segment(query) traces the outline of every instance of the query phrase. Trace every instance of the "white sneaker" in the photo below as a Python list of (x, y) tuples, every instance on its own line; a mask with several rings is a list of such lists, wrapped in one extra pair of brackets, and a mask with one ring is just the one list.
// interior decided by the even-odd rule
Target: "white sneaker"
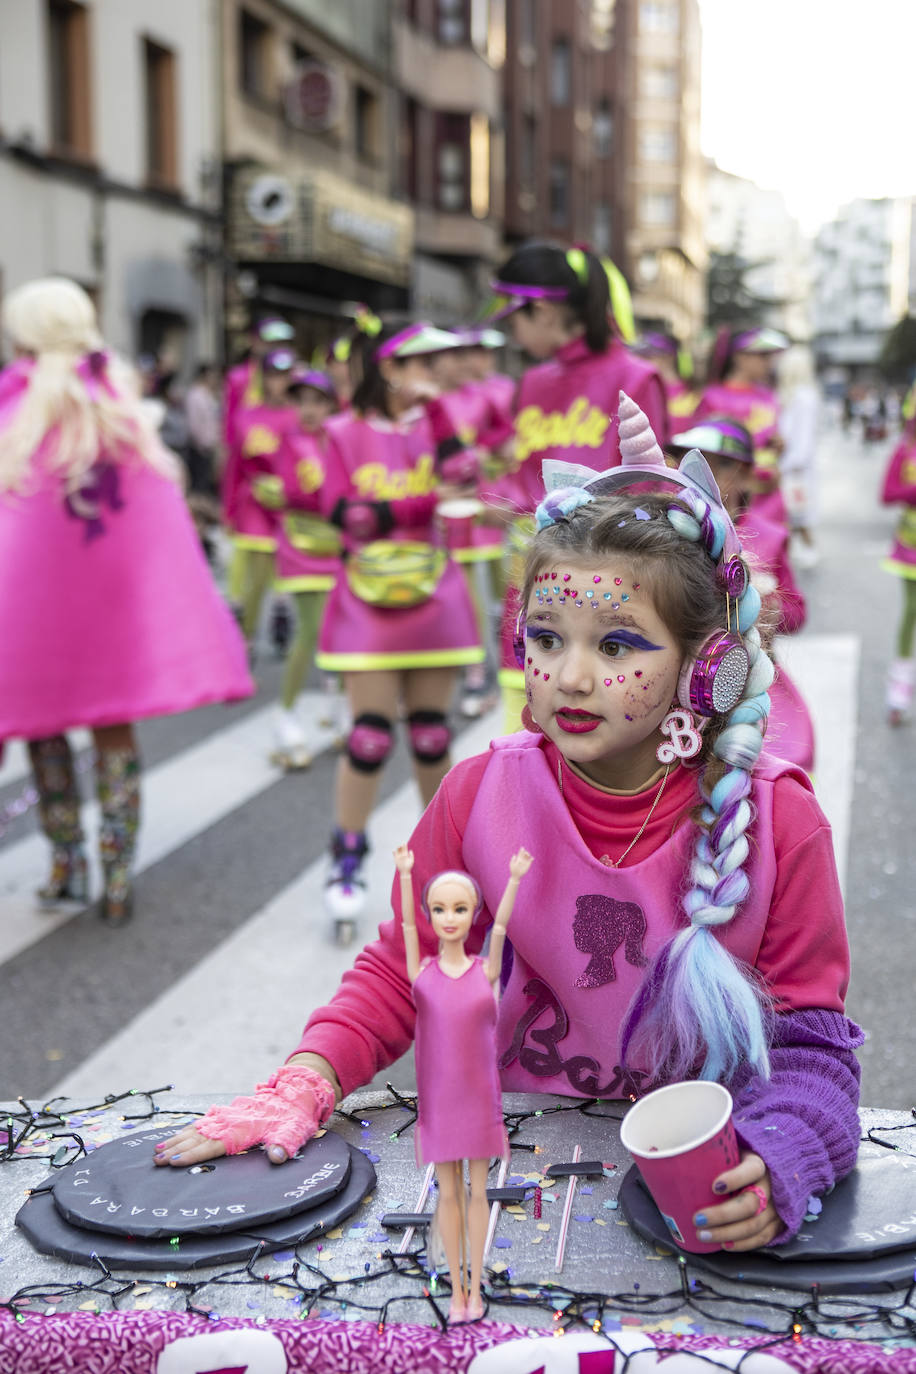
[(305, 733), (295, 710), (278, 707), (275, 719), (275, 730), (277, 746), (270, 756), (271, 762), (289, 771), (307, 768), (312, 763), (312, 756), (307, 746)]

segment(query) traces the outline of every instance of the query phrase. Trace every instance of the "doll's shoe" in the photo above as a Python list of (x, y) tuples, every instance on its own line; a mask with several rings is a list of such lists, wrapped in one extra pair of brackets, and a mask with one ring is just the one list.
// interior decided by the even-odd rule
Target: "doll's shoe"
[(42, 906), (51, 907), (62, 901), (86, 902), (88, 898), (88, 868), (84, 850), (81, 845), (56, 845), (52, 851), (51, 869), (46, 884), (37, 890), (36, 896)]
[(467, 1300), (465, 1312), (465, 1320), (469, 1322), (480, 1320), (484, 1315), (485, 1307), (482, 1297)]
[(364, 861), (369, 849), (367, 838), (363, 832), (349, 832), (338, 830), (333, 833), (331, 851), (332, 865), (325, 887), (325, 904), (329, 914), (339, 923), (349, 923), (360, 915), (366, 904), (366, 881), (363, 870)]
[(448, 1323), (451, 1325), (459, 1324), (467, 1321), (468, 1317), (467, 1306), (464, 1300), (463, 1296), (455, 1296), (451, 1300), (448, 1317)]

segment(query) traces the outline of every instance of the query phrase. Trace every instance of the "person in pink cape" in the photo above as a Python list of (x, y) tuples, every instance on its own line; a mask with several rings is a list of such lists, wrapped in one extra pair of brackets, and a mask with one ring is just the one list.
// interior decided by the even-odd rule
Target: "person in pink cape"
[(330, 870), (324, 896), (341, 940), (352, 938), (353, 923), (367, 900), (363, 864), (369, 848), (367, 829), (385, 762), (394, 746), (395, 721), (403, 713), (420, 796), (426, 805), (451, 765), (448, 715), (460, 667), (484, 660), (473, 607), (462, 572), (443, 547), (434, 513), (443, 490), (475, 481), (478, 458), (459, 440), (429, 372), (428, 357), (458, 344), (456, 337), (422, 322), (362, 336), (357, 345), (362, 374), (350, 412), (327, 423), (327, 476), (321, 492), (322, 512), (342, 531), (344, 564), (326, 603), (315, 662), (324, 671), (342, 673), (353, 723), (338, 765)]
[[(757, 584), (763, 595), (767, 649), (774, 634), (794, 634), (803, 628), (807, 617), (806, 601), (795, 580), (788, 557), (789, 533), (785, 526), (766, 517), (750, 500), (755, 487), (753, 439), (745, 426), (727, 416), (709, 416), (705, 421), (671, 437), (667, 450), (677, 458), (696, 448), (708, 463), (749, 558), (753, 560), (757, 576)], [(815, 758), (814, 729), (810, 711), (793, 679), (781, 663), (769, 691), (771, 707), (767, 722), (767, 744), (769, 752), (813, 773)]]
[[(465, 942), (468, 955), (480, 954), (503, 895), (508, 860), (521, 847), (538, 856), (537, 899), (512, 912), (495, 1033), (502, 1090), (621, 1099), (694, 1076), (724, 1083), (732, 1093), (740, 1162), (713, 1181), (723, 1201), (693, 1216), (699, 1239), (737, 1252), (778, 1243), (798, 1231), (813, 1195), (829, 1189), (854, 1166), (859, 1139), (857, 1049), (863, 1033), (844, 1016), (850, 958), (830, 830), (803, 771), (762, 751), (773, 669), (756, 626), (761, 602), (712, 474), (697, 450), (670, 469), (640, 408), (624, 395), (619, 402), (622, 463), (599, 475), (568, 464), (549, 465), (525, 573), (515, 644), (526, 678), (527, 728), (451, 769), (408, 841), (427, 872), (471, 872), (484, 899)], [(204, 1117), (163, 1142), (161, 1163), (182, 1168), (260, 1139), (276, 1161), (311, 1120), (407, 1051), (415, 1029), (415, 1012), (405, 958), (400, 889), (394, 883), (394, 917), (357, 959), (329, 1004), (312, 1012), (296, 1050), (259, 1097), (237, 1099), (231, 1114), (239, 1133)], [(438, 953), (433, 930), (417, 925), (421, 958)]]
[(901, 440), (892, 454), (883, 481), (881, 499), (884, 504), (902, 506), (892, 549), (881, 566), (901, 579), (903, 594), (903, 608), (896, 639), (896, 657), (889, 668), (886, 689), (886, 707), (889, 724), (897, 727), (906, 721), (910, 710), (916, 678), (916, 664), (913, 659), (914, 641), (916, 637), (916, 422), (911, 417), (906, 423)]
[[(541, 467), (544, 460), (565, 460), (599, 472), (619, 462), (617, 397), (624, 389), (647, 415), (655, 432), (664, 440), (668, 432), (666, 392), (658, 371), (623, 344), (613, 329), (608, 275), (600, 259), (588, 251), (545, 242), (524, 243), (500, 268), (492, 285), (495, 296), (488, 317), (505, 319), (516, 343), (537, 362), (523, 374), (515, 399), (513, 454), (515, 469), (505, 479), (492, 483), (492, 496), (512, 503), (523, 520), (510, 537), (510, 543), (523, 547), (532, 514), (542, 495)], [(512, 659), (510, 627), (517, 610), (518, 588), (510, 584), (505, 600), (499, 677), (507, 730), (517, 724), (523, 703), (523, 681)]]
[(327, 474), (325, 425), (336, 407), (336, 392), (327, 374), (302, 366), (291, 369), (285, 395), (298, 420), (296, 427), (283, 427), (279, 446), (270, 459), (270, 471), (254, 477), (251, 495), (273, 516), (276, 542), (274, 589), (293, 597), (297, 627), (287, 655), (276, 722), (277, 746), (271, 758), (287, 771), (306, 768), (312, 762), (305, 731), (295, 707), (314, 657), (325, 600), (340, 570), (340, 532), (320, 515), (322, 488)]
[(88, 897), (87, 867), (74, 762), (65, 731), (83, 725), (93, 730), (101, 817), (100, 846), (105, 885), (101, 914), (110, 923), (122, 922), (131, 912), (130, 876), (139, 821), (140, 765), (132, 723), (143, 718), (244, 698), (254, 691), (237, 628), (215, 588), (181, 491), (176, 463), (149, 425), (130, 370), (103, 347), (91, 301), (81, 287), (62, 278), (31, 281), (8, 295), (3, 320), (20, 356), (5, 372), (0, 417), (0, 583), (17, 594), (0, 597), (0, 737), (28, 740), (42, 826), (52, 845), (51, 875), (38, 895), (45, 904)]
[[(416, 1009), (416, 1056), (418, 1087), (417, 1163), (435, 1163), (439, 1191), (436, 1224), (446, 1255), (453, 1287), (449, 1321), (475, 1320), (483, 1315), (481, 1279), (488, 1214), (486, 1184), (491, 1158), (508, 1154), (496, 1053), (496, 1018), (499, 980), (506, 934), (520, 882), (532, 864), (532, 856), (522, 849), (510, 856), (508, 881), (494, 918), (487, 958), (467, 955), (464, 945), (483, 900), (479, 888), (469, 873), (441, 872), (426, 881), (421, 905), (439, 945), (438, 955), (421, 959), (413, 890), (414, 853), (404, 844), (393, 852), (400, 882), (406, 967)], [(470, 1189), (466, 1218), (463, 1161), (468, 1159)]]

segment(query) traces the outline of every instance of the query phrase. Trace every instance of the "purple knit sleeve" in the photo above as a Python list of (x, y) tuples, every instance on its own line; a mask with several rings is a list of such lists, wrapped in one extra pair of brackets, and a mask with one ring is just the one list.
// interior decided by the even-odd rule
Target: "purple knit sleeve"
[(865, 1040), (860, 1028), (837, 1011), (810, 1009), (777, 1014), (773, 1017), (769, 1080), (753, 1075), (730, 1085), (735, 1099), (734, 1122), (740, 1144), (762, 1157), (771, 1176), (773, 1203), (786, 1228), (770, 1243), (776, 1245), (791, 1239), (801, 1226), (810, 1195), (825, 1192), (854, 1168), (861, 1131), (858, 1116), (860, 1068), (854, 1052)]

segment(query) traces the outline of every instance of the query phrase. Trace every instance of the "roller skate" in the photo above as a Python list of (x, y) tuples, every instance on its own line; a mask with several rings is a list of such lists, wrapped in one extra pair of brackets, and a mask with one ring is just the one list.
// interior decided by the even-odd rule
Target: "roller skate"
[(888, 723), (894, 727), (899, 727), (908, 721), (916, 676), (916, 662), (911, 659), (898, 659), (892, 663), (889, 669), (886, 684), (886, 706)]
[(276, 715), (275, 728), (277, 744), (270, 756), (270, 762), (288, 771), (296, 771), (308, 768), (312, 762), (312, 755), (308, 748), (304, 731), (295, 709), (279, 707)]

